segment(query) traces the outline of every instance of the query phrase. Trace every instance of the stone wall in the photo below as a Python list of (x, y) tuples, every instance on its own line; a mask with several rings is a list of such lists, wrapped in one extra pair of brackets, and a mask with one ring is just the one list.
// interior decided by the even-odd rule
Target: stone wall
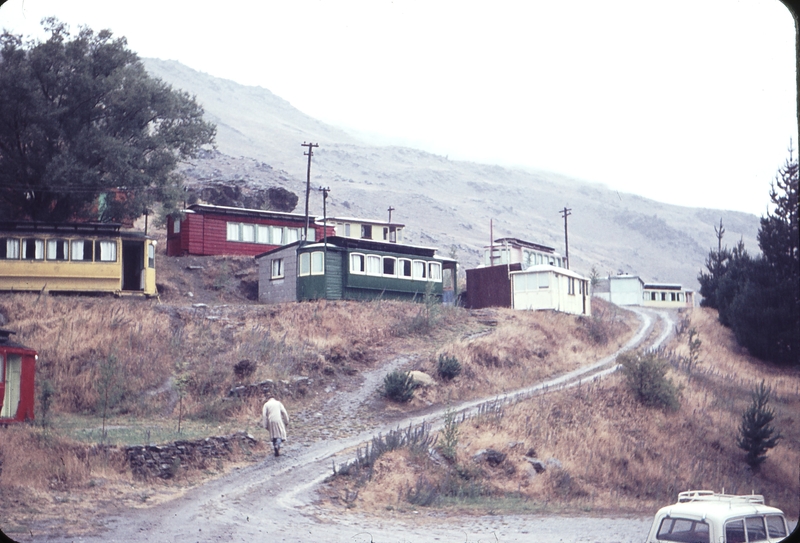
[(134, 476), (143, 478), (156, 476), (165, 479), (169, 479), (173, 477), (183, 468), (205, 469), (211, 461), (218, 462), (231, 456), (234, 452), (250, 450), (259, 443), (252, 435), (242, 432), (238, 432), (229, 436), (217, 436), (196, 440), (176, 441), (172, 443), (163, 445), (133, 446), (126, 447), (124, 451), (128, 463)]

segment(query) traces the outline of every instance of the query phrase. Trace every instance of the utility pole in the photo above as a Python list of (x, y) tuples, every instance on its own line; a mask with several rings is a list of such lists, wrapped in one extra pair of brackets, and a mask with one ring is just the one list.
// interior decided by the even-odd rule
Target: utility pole
[(392, 211), (396, 209), (390, 205), (388, 209), (389, 216), (388, 223), (391, 224), (392, 216)]
[(305, 204), (305, 229), (302, 236), (303, 241), (307, 241), (307, 236), (309, 225), (309, 206), (310, 184), (311, 158), (313, 156), (313, 152), (312, 148), (320, 146), (315, 143), (308, 143), (304, 142), (301, 146), (308, 147), (308, 152), (304, 152), (304, 156), (308, 156), (307, 181)]
[(323, 226), (325, 251), (327, 248), (327, 225), (326, 204), (327, 198), (330, 191), (330, 187), (319, 187), (319, 191), (323, 193)]
[(565, 244), (566, 254), (565, 252), (566, 269), (569, 269), (569, 259), (568, 236), (568, 225), (567, 218), (571, 213), (571, 209), (565, 208), (559, 212), (563, 215), (564, 220), (565, 238)]

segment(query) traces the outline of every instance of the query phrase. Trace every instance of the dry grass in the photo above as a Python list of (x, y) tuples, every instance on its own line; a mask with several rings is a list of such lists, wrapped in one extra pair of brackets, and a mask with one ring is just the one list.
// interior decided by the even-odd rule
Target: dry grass
[[(479, 415), (460, 424), (456, 467), (481, 476), (476, 484), (483, 485), (483, 500), (443, 499), (447, 488), (442, 482), (455, 469), (447, 463), (411, 462), (399, 452), (384, 460), (384, 469), (359, 492), (359, 509), (381, 512), (386, 506), (411, 508), (403, 490), (424, 483), (439, 488), (441, 506), (497, 511), (497, 497), (502, 495), (511, 508), (651, 513), (660, 506), (674, 501), (678, 492), (689, 489), (709, 489), (731, 493), (762, 493), (774, 505), (796, 518), (798, 510), (800, 451), (800, 432), (795, 421), (800, 404), (797, 392), (800, 381), (796, 371), (771, 367), (742, 353), (726, 330), (719, 325), (714, 311), (699, 309), (690, 314), (690, 326), (698, 329), (702, 342), (700, 367), (689, 374), (675, 368), (668, 375), (683, 387), (682, 405), (678, 413), (643, 407), (634, 398), (618, 373), (597, 383), (554, 392)], [(759, 474), (748, 470), (743, 453), (736, 445), (736, 434), (741, 415), (750, 400), (750, 390), (762, 379), (776, 391), (771, 404), (777, 412), (775, 423), (785, 438), (770, 453)], [(477, 452), (491, 448), (507, 454), (505, 461), (496, 466), (473, 460)], [(545, 472), (538, 474), (524, 456), (533, 455), (544, 461), (554, 459)], [(684, 350), (687, 334), (675, 338), (670, 348)], [(502, 362), (494, 366), (497, 372), (508, 371), (509, 364)]]

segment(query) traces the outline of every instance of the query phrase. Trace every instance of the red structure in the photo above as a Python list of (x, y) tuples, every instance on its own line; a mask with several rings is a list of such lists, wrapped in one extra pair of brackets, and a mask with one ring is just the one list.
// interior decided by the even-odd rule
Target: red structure
[(466, 270), (467, 290), (465, 306), (471, 309), (477, 309), (489, 307), (512, 307), (511, 298), (511, 281), (508, 274), (513, 271), (519, 271), (522, 267), (520, 263), (514, 263), (509, 265), (505, 264)]
[[(242, 255), (255, 256), (301, 239), (306, 222), (305, 214), (300, 214), (259, 210), (202, 204), (194, 204), (185, 209), (182, 220), (176, 220), (169, 216), (167, 222), (167, 256), (197, 255), (201, 256), (218, 255)], [(317, 217), (311, 216), (309, 220), (309, 241), (321, 241), (324, 236), (324, 227), (316, 223)], [(335, 231), (333, 227), (329, 225), (327, 236), (333, 236)]]
[(2, 406), (0, 410), (0, 424), (7, 424), (34, 420), (35, 374), (35, 363), (38, 358), (36, 351), (10, 341), (10, 335), (15, 333), (8, 330), (0, 330), (0, 402)]

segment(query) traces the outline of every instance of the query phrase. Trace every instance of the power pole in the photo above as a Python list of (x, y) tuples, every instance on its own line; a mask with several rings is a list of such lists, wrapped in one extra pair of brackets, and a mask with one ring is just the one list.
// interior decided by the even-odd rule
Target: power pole
[(390, 205), (388, 209), (389, 216), (388, 223), (391, 224), (392, 215), (392, 211), (396, 209)]
[(571, 213), (571, 209), (565, 208), (559, 212), (562, 214), (564, 219), (565, 237), (565, 247), (566, 251), (565, 253), (566, 269), (569, 269), (569, 260), (568, 237), (568, 225), (567, 218)]
[(309, 225), (309, 206), (310, 184), (311, 158), (313, 156), (313, 152), (312, 148), (320, 146), (315, 143), (308, 143), (304, 142), (301, 146), (308, 147), (308, 152), (304, 152), (304, 156), (308, 156), (307, 181), (305, 204), (305, 229), (302, 236), (303, 241), (307, 241), (307, 236)]
[(327, 222), (326, 203), (328, 195), (330, 191), (330, 187), (319, 187), (319, 191), (323, 193), (323, 219), (324, 237), (325, 251), (327, 248)]

